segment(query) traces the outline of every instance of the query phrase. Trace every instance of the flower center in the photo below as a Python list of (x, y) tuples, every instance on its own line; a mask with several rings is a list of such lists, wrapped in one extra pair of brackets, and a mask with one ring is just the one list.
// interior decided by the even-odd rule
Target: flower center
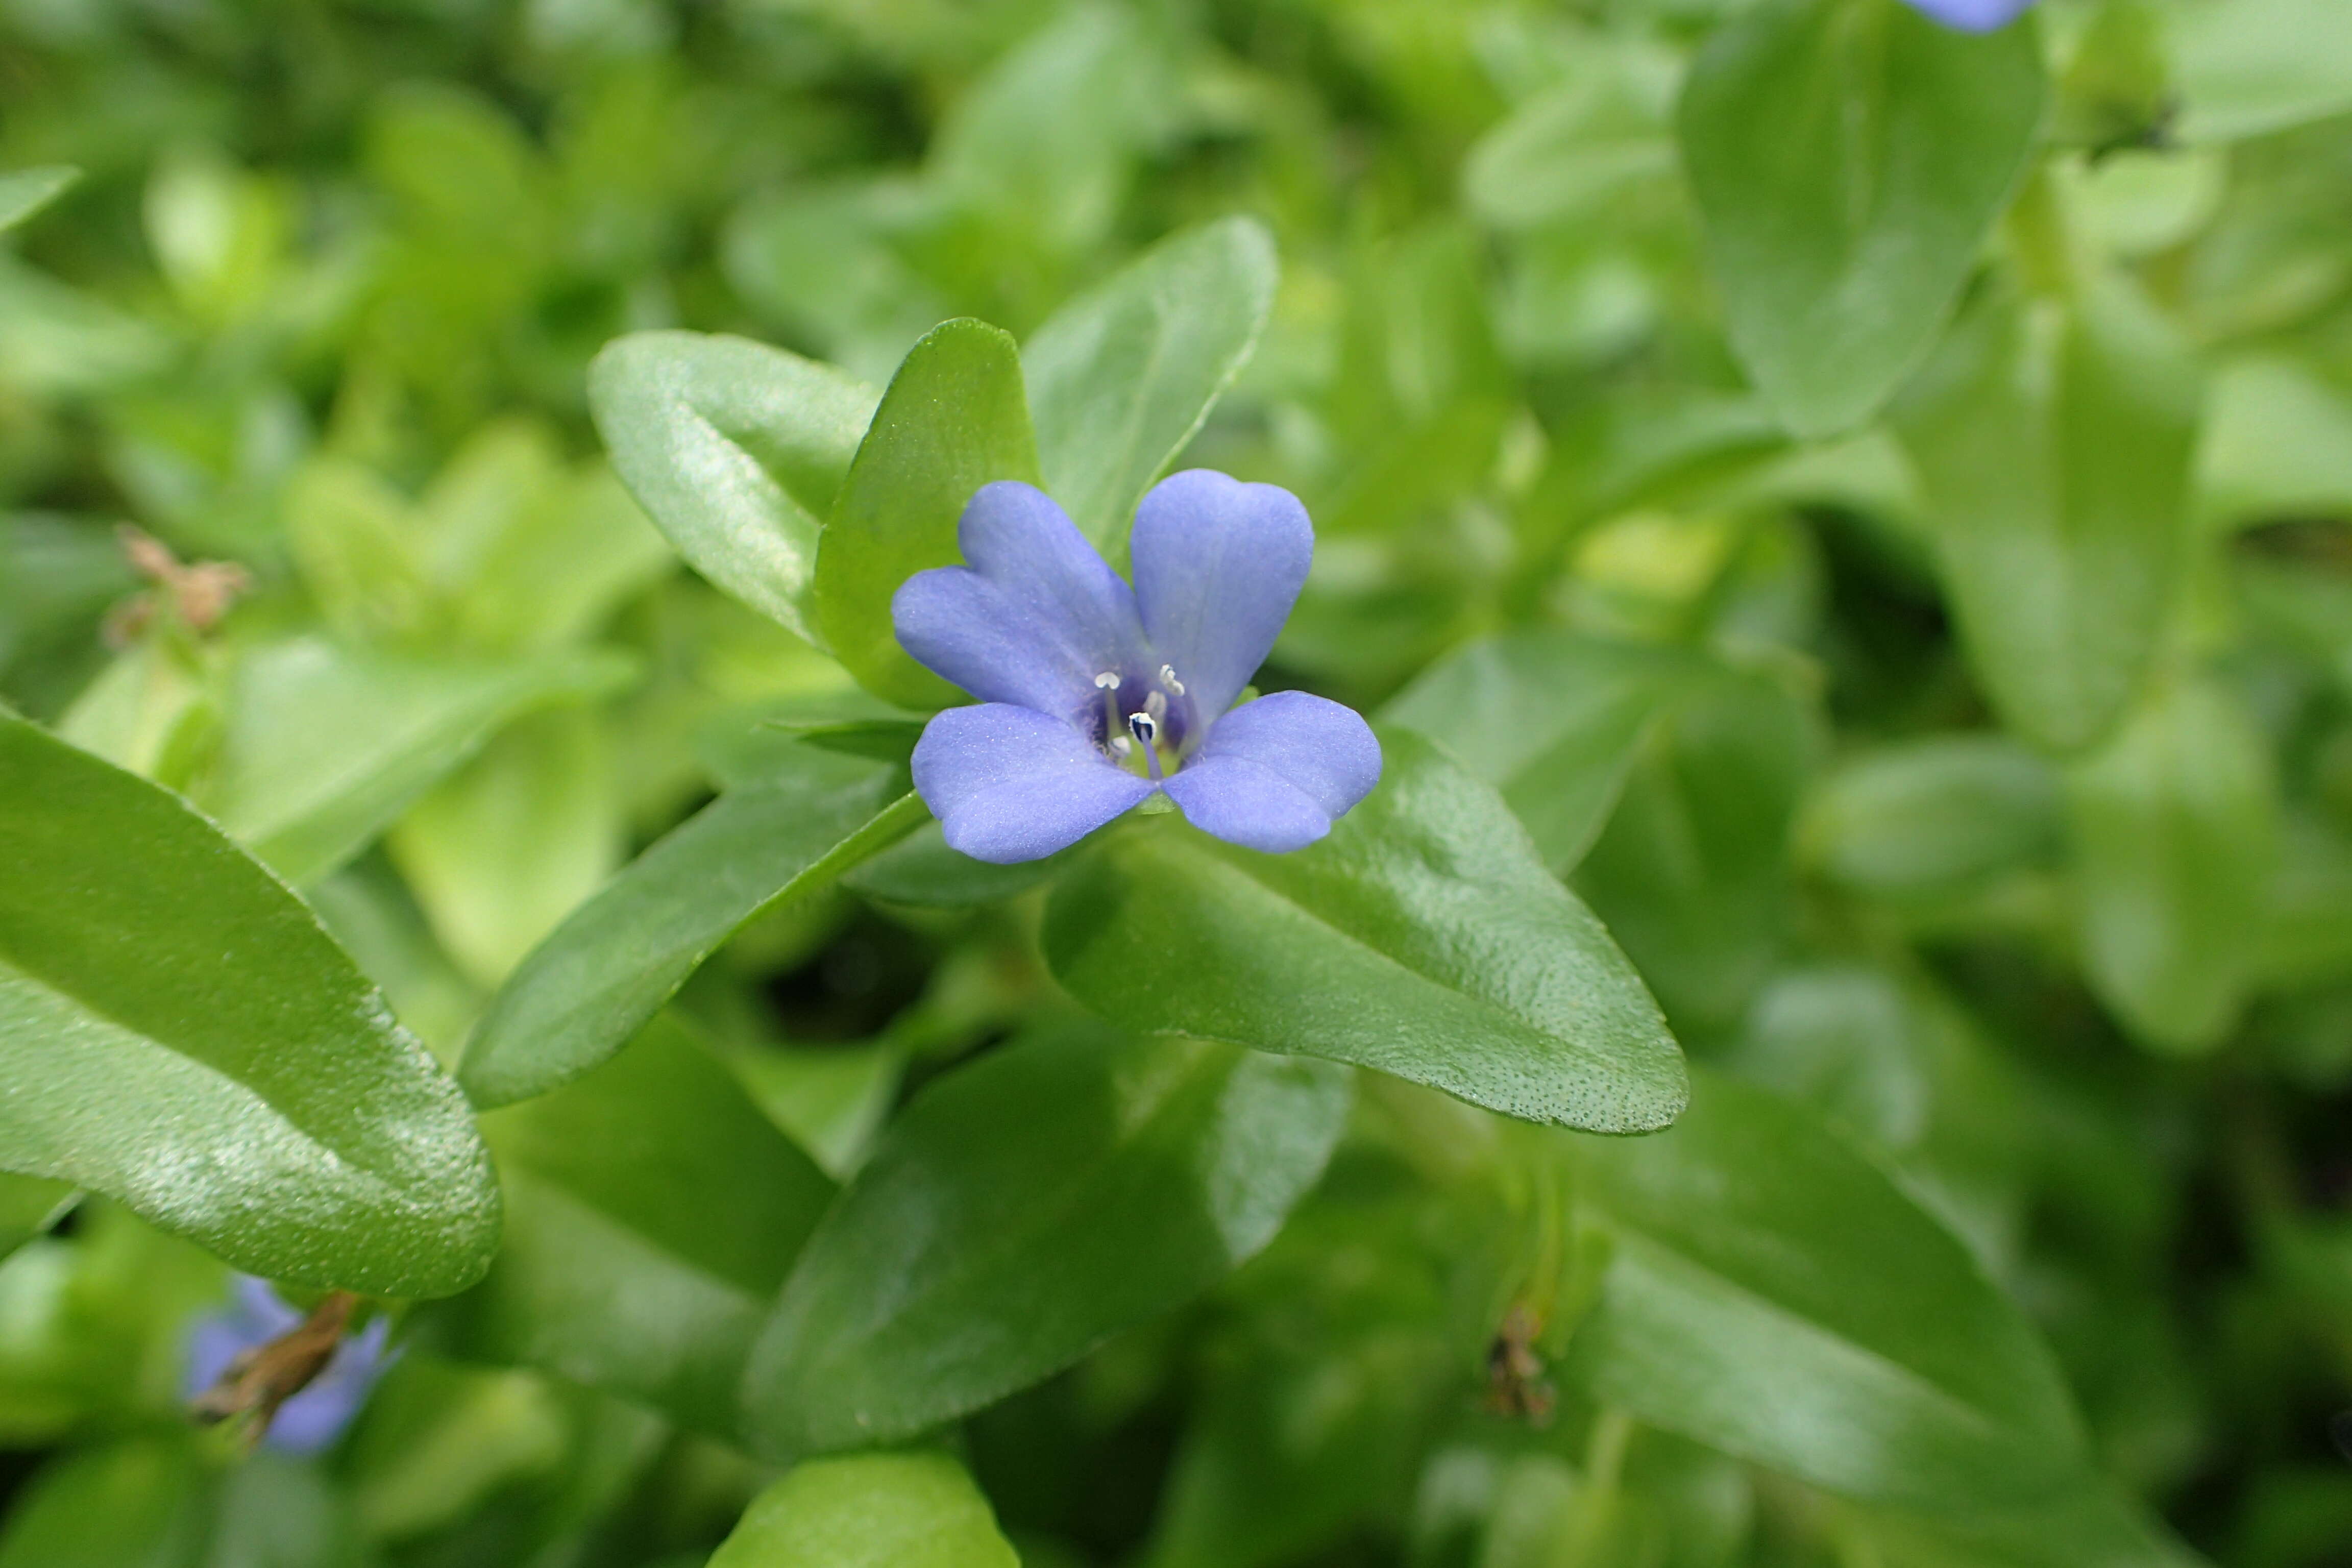
[(1095, 676), (1094, 684), (1101, 695), (1096, 740), (1107, 755), (1129, 771), (1156, 781), (1179, 769), (1195, 727), (1184, 686), (1171, 666), (1162, 663), (1156, 676), (1149, 679), (1108, 669)]

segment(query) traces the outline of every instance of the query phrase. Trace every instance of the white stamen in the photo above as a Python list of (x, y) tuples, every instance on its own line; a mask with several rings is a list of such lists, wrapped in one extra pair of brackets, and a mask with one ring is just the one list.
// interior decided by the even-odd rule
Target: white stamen
[(1160, 677), (1162, 683), (1176, 695), (1181, 696), (1185, 694), (1185, 686), (1177, 677), (1171, 665), (1164, 664), (1160, 667)]
[(1146, 700), (1144, 710), (1150, 717), (1156, 727), (1165, 721), (1169, 707), (1166, 695), (1160, 691), (1155, 690), (1149, 694)]
[(1105, 670), (1095, 675), (1093, 683), (1098, 689), (1114, 690), (1122, 684), (1120, 676), (1115, 671)]
[(1133, 752), (1133, 742), (1125, 734), (1115, 735), (1110, 741), (1108, 748), (1113, 756), (1123, 760)]

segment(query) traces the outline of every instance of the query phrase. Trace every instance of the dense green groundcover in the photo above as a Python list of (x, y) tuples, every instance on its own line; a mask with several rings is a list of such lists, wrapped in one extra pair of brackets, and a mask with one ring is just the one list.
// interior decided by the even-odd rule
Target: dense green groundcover
[[(0, 1568), (2331, 1568), (2352, 1557), (2352, 0), (2057, 0), (1979, 36), (1870, 0), (0, 0)], [(1173, 465), (1288, 486), (1318, 533), (1309, 588), (1257, 685), (1335, 697), (1374, 721), (1387, 776), (1320, 846), (1269, 858), (1145, 811), (1042, 863), (987, 867), (948, 849), (905, 770), (924, 716), (958, 697), (892, 638), (891, 591), (954, 556), (955, 515), (983, 481), (1040, 480), (1118, 563), (1137, 497)], [(390, 1336), (397, 1357), (322, 1451), (188, 1419), (190, 1337), (243, 1272)]]

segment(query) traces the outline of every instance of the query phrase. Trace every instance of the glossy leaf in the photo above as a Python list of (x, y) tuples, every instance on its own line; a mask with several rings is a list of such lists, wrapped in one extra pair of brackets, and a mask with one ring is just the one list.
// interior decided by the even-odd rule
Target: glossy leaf
[(79, 170), (67, 165), (44, 165), (0, 174), (0, 231), (8, 230), (47, 205), (79, 178)]
[(740, 338), (677, 331), (635, 333), (608, 344), (590, 367), (589, 401), (616, 473), (683, 557), (714, 584), (804, 636), (814, 636), (814, 619), (806, 602), (814, 578), (820, 521), (828, 514), (878, 400), (871, 389), (842, 371)]
[(1690, 662), (1664, 650), (1548, 629), (1512, 633), (1470, 645), (1431, 668), (1385, 707), (1382, 717), (1440, 742), (1475, 776), (1500, 791), (1556, 872), (1563, 873), (1581, 858), (1613, 807), (1643, 737), (1655, 718), (1694, 673)]
[(1381, 784), (1320, 843), (1292, 855), (1265, 855), (1224, 846), (1168, 816), (1139, 819), (1111, 836), (1064, 877), (1048, 909), (1044, 945), (1057, 979), (1086, 1005), (1126, 1025), (1371, 1066), (1512, 1116), (1610, 1132), (1646, 1131), (1672, 1121), (1685, 1095), (1681, 1056), (1641, 980), (1595, 917), (1552, 877), (1502, 799), (1418, 736), (1393, 729), (1382, 733), (1385, 770)]
[(754, 916), (830, 886), (841, 873), (929, 819), (919, 796), (899, 793), (894, 769), (812, 749), (764, 782), (734, 787), (631, 863), (528, 955), (492, 1003), (467, 1046), (458, 1074), (478, 1105), (499, 1106), (549, 1091), (606, 1059), (644, 1026), (711, 952)]
[(1254, 219), (1233, 217), (1177, 234), (1057, 311), (1028, 342), (1022, 353), (1045, 488), (1109, 559), (1124, 560), (1128, 523), (1142, 493), (1180, 453), (1252, 352), (1272, 306), (1277, 267), (1272, 238)]
[(563, 1089), (484, 1118), (509, 1208), (505, 1243), (487, 1279), (451, 1307), (458, 1346), (467, 1356), (532, 1365), (604, 1391), (650, 1404), (691, 1427), (726, 1437), (736, 1432), (737, 1387), (754, 1337), (795, 1256), (834, 1193), (833, 1184), (755, 1107), (733, 1076), (676, 1023), (658, 1018), (616, 1057)]
[(2088, 282), (2073, 300), (1998, 299), (1962, 322), (1897, 412), (1898, 430), (1923, 482), (1942, 572), (1975, 668), (2003, 720), (2030, 742), (2063, 752), (2092, 744), (2114, 724), (2135, 694), (2179, 582), (2200, 391), (2195, 363), (2176, 331), (2121, 279)]
[(2261, 948), (2269, 885), (2278, 855), (2278, 811), (2267, 742), (2225, 691), (2203, 681), (2185, 680), (2163, 687), (2100, 753), (2075, 767), (2067, 781), (2085, 968), (2094, 987), (2143, 1040), (2168, 1050), (2195, 1050), (2218, 1045), (2238, 1016)]
[(1859, 425), (1889, 396), (1928, 349), (2023, 167), (2040, 117), (2045, 84), (2032, 30), (2025, 26), (1971, 36), (1940, 26), (1898, 0), (1769, 0), (1721, 26), (1693, 62), (1677, 116), (1685, 164), (1703, 221), (1709, 268), (1723, 299), (1731, 342), (1758, 386), (1797, 435), (1821, 437)]
[(1721, 1450), (1848, 1495), (1951, 1512), (2032, 1500), (2084, 1478), (2088, 1465), (2064, 1384), (2046, 1347), (1966, 1250), (1873, 1163), (1798, 1108), (1732, 1079), (1695, 1071), (1692, 1106), (1674, 1129), (1653, 1139), (1576, 1142), (1583, 1188), (1618, 1239), (1598, 1306), (1574, 1333), (1566, 1373), (1606, 1403)]
[(428, 788), (453, 771), (509, 721), (536, 707), (604, 693), (628, 679), (630, 664), (614, 654), (573, 653), (499, 663), (420, 658), (351, 647), (322, 637), (304, 637), (262, 646), (244, 657), (231, 680), (217, 766), (194, 791), (194, 797), (226, 829), (288, 880), (301, 885), (322, 879), (366, 845)]
[(891, 596), (917, 571), (961, 562), (956, 525), (965, 505), (983, 484), (999, 479), (1039, 480), (1017, 346), (1008, 334), (978, 321), (959, 320), (936, 328), (910, 351), (877, 409), (817, 545), (815, 599), (818, 626), (835, 657), (871, 691), (912, 708), (933, 709), (959, 700), (955, 688), (915, 663), (898, 646), (891, 618)]
[(87, 755), (19, 720), (0, 723), (0, 1168), (88, 1186), (253, 1273), (396, 1297), (449, 1294), (478, 1279), (497, 1241), (499, 1206), (488, 1157), (457, 1089), (294, 896), (178, 798)]
[(935, 1085), (902, 1113), (810, 1241), (761, 1338), (745, 1386), (746, 1420), (762, 1449), (783, 1456), (904, 1439), (1046, 1376), (1118, 1331), (1186, 1300), (1265, 1245), (1322, 1170), (1347, 1115), (1349, 1081), (1343, 1070), (1200, 1040), (1131, 1037), (1083, 1023), (1053, 1029), (996, 1051)]
[(710, 1558), (709, 1568), (1020, 1568), (1020, 1558), (999, 1532), (987, 1500), (958, 1464), (943, 1453), (918, 1452), (856, 1456), (801, 1464), (754, 1499), (730, 1537)]

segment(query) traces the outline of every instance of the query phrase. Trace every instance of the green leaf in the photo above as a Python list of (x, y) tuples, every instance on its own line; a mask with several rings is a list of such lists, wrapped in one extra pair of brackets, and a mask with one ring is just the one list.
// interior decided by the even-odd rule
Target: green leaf
[(0, 1257), (4, 1257), (34, 1237), (44, 1233), (71, 1207), (78, 1194), (72, 1184), (10, 1173), (0, 1173)]
[(2191, 142), (2235, 142), (2342, 113), (2352, 107), (2352, 34), (2334, 0), (2182, 0), (2172, 19), (2172, 47), (2183, 110), (2179, 136)]
[(159, 1568), (190, 1568), (205, 1560), (215, 1483), (184, 1438), (131, 1439), (67, 1454), (42, 1472), (10, 1510), (5, 1533), (0, 1535), (0, 1568), (114, 1568), (120, 1564), (155, 1564)]
[(977, 860), (948, 847), (939, 824), (927, 824), (846, 875), (843, 885), (861, 896), (913, 908), (963, 909), (1012, 898), (1051, 879), (1070, 857), (1066, 853), (1038, 860), (1002, 865)]
[(2059, 776), (2045, 760), (2000, 735), (1986, 733), (1935, 736), (1864, 752), (1847, 760), (1822, 783), (1799, 829), (1806, 858), (1832, 880), (1859, 891), (1890, 899), (1922, 899), (1965, 887), (2002, 871), (2044, 858), (2058, 841), (2060, 813)]
[(2313, 366), (2294, 358), (2262, 353), (2233, 359), (2216, 368), (2197, 459), (2196, 510), (2200, 521), (2211, 531), (2300, 516), (2352, 518), (2352, 398)]
[(2225, 690), (2205, 680), (2185, 680), (2161, 688), (2101, 752), (2077, 765), (2067, 779), (2084, 962), (2091, 984), (2140, 1039), (2167, 1050), (2199, 1050), (2217, 1046), (2235, 1021), (2262, 948), (2270, 880), (2278, 858), (2278, 809), (2267, 742)]
[(1095, 1024), (1051, 1029), (985, 1057), (927, 1090), (896, 1121), (807, 1245), (761, 1339), (745, 1385), (746, 1417), (761, 1449), (784, 1456), (905, 1439), (1058, 1371), (1114, 1333), (1188, 1300), (1264, 1246), (1321, 1171), (1345, 1121), (1350, 1094), (1345, 1071), (1200, 1040), (1129, 1037)]
[(1444, 1089), (1472, 1103), (1524, 1119), (1614, 1132), (1649, 1131), (1673, 1121), (1686, 1093), (1680, 1053), (1640, 979), (1592, 914), (1552, 877), (1501, 798), (1409, 731), (1384, 731), (1385, 773), (1379, 786), (1318, 844), (1292, 855), (1265, 855), (1224, 845), (1168, 816), (1134, 819), (1064, 877), (1047, 910), (1044, 946), (1055, 975), (1083, 1004), (1130, 1026), (1357, 1063)]
[(1952, 1518), (1875, 1509), (1850, 1510), (1856, 1528), (1853, 1548), (1885, 1568), (2203, 1568), (2207, 1561), (2187, 1548), (2146, 1507), (2108, 1485), (2088, 1483), (2069, 1487), (2050, 1499)]
[(275, 1278), (393, 1296), (447, 1295), (478, 1279), (496, 1244), (499, 1207), (488, 1161), (460, 1095), (422, 1047), (394, 1023), (382, 997), (289, 891), (179, 799), (16, 720), (0, 721), (0, 1168), (73, 1183), (112, 1196), (159, 1227), (198, 1242), (241, 1268)]
[(1972, 661), (2002, 720), (2030, 742), (2053, 750), (2076, 750), (2098, 741), (2132, 700), (2175, 593), (2183, 555), (2189, 478), (2200, 395), (2196, 363), (2175, 330), (2119, 278), (2088, 280), (2070, 301), (2009, 298), (1990, 301), (1961, 323), (1897, 411), (1898, 430), (1923, 482), (1941, 567)]
[(709, 1568), (1020, 1568), (1020, 1558), (999, 1532), (987, 1500), (956, 1462), (942, 1453), (866, 1454), (803, 1464), (766, 1489), (752, 1502), (735, 1529), (710, 1559)]
[(1806, 437), (1829, 435), (1863, 423), (1902, 382), (1930, 345), (2026, 162), (2042, 110), (2044, 84), (2033, 28), (2019, 26), (1976, 37), (1938, 25), (1895, 0), (1769, 0), (1719, 28), (1694, 61), (1679, 108), (1679, 139), (1734, 350), (1792, 431)]
[(529, 715), (495, 739), (479, 756), (420, 798), (393, 827), (385, 847), (440, 943), (468, 978), (487, 990), (499, 984), (530, 949), (613, 874), (625, 852), (625, 827), (610, 746), (599, 716), (577, 706)]
[(605, 1060), (647, 1022), (709, 954), (751, 918), (829, 886), (841, 873), (929, 819), (924, 807), (888, 766), (811, 750), (765, 782), (733, 788), (640, 856), (532, 951), (498, 994), (467, 1046), (458, 1074), (477, 1105), (498, 1106), (545, 1093)]
[(809, 605), (821, 520), (829, 513), (878, 400), (874, 391), (840, 370), (752, 342), (730, 336), (667, 331), (634, 333), (608, 344), (589, 369), (590, 405), (616, 473), (687, 562), (720, 588), (806, 637), (815, 633)]
[(1689, 660), (1668, 650), (1547, 629), (1514, 632), (1466, 646), (1432, 668), (1384, 708), (1381, 717), (1442, 742), (1475, 776), (1498, 789), (1534, 837), (1548, 865), (1562, 875), (1580, 859), (1606, 821), (1651, 721), (1695, 672)]
[(1798, 1108), (1736, 1080), (1695, 1070), (1692, 1105), (1674, 1129), (1650, 1140), (1575, 1141), (1582, 1187), (1618, 1239), (1598, 1306), (1575, 1331), (1563, 1373), (1637, 1418), (1839, 1493), (1955, 1513), (2044, 1497), (2086, 1471), (2082, 1438), (2056, 1364), (2021, 1311), (1990, 1282), (1965, 1247), (1918, 1207), (1884, 1170)]
[(484, 1119), (509, 1208), (504, 1246), (486, 1279), (450, 1306), (457, 1350), (468, 1357), (532, 1365), (600, 1390), (653, 1405), (688, 1426), (723, 1437), (736, 1433), (738, 1385), (753, 1341), (795, 1256), (835, 1192), (833, 1184), (752, 1103), (740, 1083), (677, 1024), (658, 1018), (615, 1057), (567, 1088)]
[(892, 595), (915, 572), (961, 562), (956, 525), (963, 509), (982, 485), (1004, 479), (1037, 483), (1037, 462), (1015, 342), (1008, 333), (968, 318), (938, 326), (911, 350), (880, 404), (818, 542), (814, 583), (817, 624), (835, 655), (868, 690), (911, 708), (934, 709), (957, 700), (956, 689), (915, 662), (898, 644), (891, 615)]
[(461, 764), (501, 728), (525, 712), (554, 702), (602, 695), (629, 678), (630, 662), (613, 653), (578, 652), (496, 663), (423, 658), (355, 648), (308, 635), (262, 646), (242, 658), (232, 678), (217, 767), (191, 792), (220, 825), (288, 880), (301, 886), (325, 877), (375, 837), (421, 795)]
[(49, 204), (79, 178), (81, 171), (69, 165), (44, 165), (0, 174), (0, 233), (15, 226)]
[(1815, 708), (1774, 670), (1715, 668), (1685, 694), (1638, 760), (1617, 808), (1575, 872), (1574, 883), (1632, 958), (1678, 1031), (1711, 1033), (1736, 1026), (1788, 936), (1791, 920), (1788, 842), (1796, 805), (1822, 747)]
[(1249, 356), (1271, 309), (1278, 267), (1271, 237), (1254, 219), (1232, 217), (1182, 232), (1155, 246), (1098, 287), (1063, 307), (1033, 335), (1022, 354), (1045, 487), (1083, 531), (1114, 562), (1125, 559), (1125, 529), (1141, 495), (1183, 448)]

